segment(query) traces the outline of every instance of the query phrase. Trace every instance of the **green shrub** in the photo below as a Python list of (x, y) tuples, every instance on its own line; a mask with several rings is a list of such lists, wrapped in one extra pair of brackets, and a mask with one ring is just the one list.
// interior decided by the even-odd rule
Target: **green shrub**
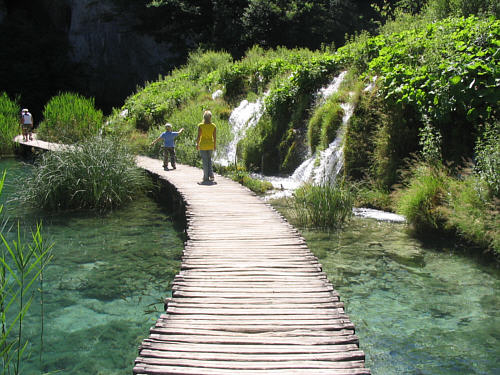
[(0, 154), (6, 154), (11, 153), (14, 149), (14, 145), (13, 138), (20, 133), (19, 117), (20, 113), (20, 108), (16, 100), (11, 100), (5, 92), (1, 92), (0, 95)]
[(397, 212), (406, 217), (407, 221), (413, 226), (418, 234), (427, 230), (434, 230), (442, 228), (444, 218), (439, 208), (443, 204), (447, 187), (448, 178), (442, 166), (430, 166), (420, 162), (416, 162), (411, 166), (409, 179), (405, 183), (405, 187), (399, 191), (397, 198)]
[(69, 147), (57, 152), (44, 153), (36, 163), (33, 173), (20, 183), (26, 187), (22, 198), (27, 204), (49, 210), (76, 209), (86, 209), (105, 210), (120, 206), (130, 201), (148, 186), (144, 173), (136, 167), (134, 159), (121, 140), (117, 139), (94, 137), (81, 142), (77, 147)]
[(476, 170), (478, 174), (487, 184), (497, 198), (500, 198), (500, 120), (491, 125), (487, 123), (476, 145), (476, 157), (477, 165)]
[(52, 142), (68, 144), (76, 143), (89, 137), (96, 136), (102, 128), (103, 124), (103, 113), (95, 108), (93, 98), (86, 98), (78, 94), (70, 93), (62, 93), (50, 99), (44, 108), (43, 113), (44, 118), (37, 131), (39, 138)]
[(332, 185), (328, 184), (322, 185), (318, 185), (306, 184), (295, 191), (291, 203), (293, 220), (301, 227), (328, 228), (334, 228), (342, 225), (345, 221), (351, 217), (354, 197), (350, 189), (343, 187), (339, 184)]
[(452, 179), (449, 185), (449, 193), (445, 196), (447, 197), (446, 222), (446, 227), (455, 231), (462, 237), (474, 244), (478, 245), (482, 248), (489, 249), (500, 255), (500, 220), (498, 220), (498, 202), (496, 208), (494, 201), (489, 193), (489, 189), (484, 180), (480, 179), (473, 175), (468, 175), (462, 180)]

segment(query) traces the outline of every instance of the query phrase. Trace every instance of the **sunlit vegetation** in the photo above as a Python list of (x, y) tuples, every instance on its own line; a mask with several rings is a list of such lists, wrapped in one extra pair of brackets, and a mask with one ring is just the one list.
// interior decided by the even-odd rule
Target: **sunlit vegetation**
[(77, 147), (64, 149), (56, 152), (45, 153), (36, 161), (33, 174), (26, 176), (25, 180), (20, 182), (25, 186), (24, 193), (19, 199), (33, 206), (48, 210), (83, 209), (103, 210), (118, 207), (131, 201), (136, 195), (148, 187), (148, 180), (143, 172), (135, 164), (134, 157), (120, 140), (111, 138), (92, 137), (80, 142)]
[(13, 142), (14, 137), (20, 133), (19, 117), (21, 109), (16, 101), (9, 98), (5, 91), (0, 94), (0, 154), (9, 154), (14, 151), (15, 145)]

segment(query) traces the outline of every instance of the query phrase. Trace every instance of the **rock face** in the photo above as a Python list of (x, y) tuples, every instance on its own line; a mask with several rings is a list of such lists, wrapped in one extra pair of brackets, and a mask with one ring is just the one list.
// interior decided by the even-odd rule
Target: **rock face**
[(172, 51), (172, 46), (163, 42), (156, 42), (153, 37), (136, 31), (140, 22), (133, 9), (119, 6), (111, 0), (66, 0), (68, 10), (69, 18), (67, 33), (71, 50), (69, 51), (71, 60), (82, 64), (84, 71), (88, 77), (88, 84), (87, 91), (93, 94), (98, 102), (111, 104), (116, 103), (116, 98), (123, 98), (129, 95), (136, 89), (137, 85), (142, 85), (144, 82), (157, 79), (159, 74), (165, 74), (171, 67), (173, 59), (177, 57)]
[[(156, 15), (160, 23), (163, 18), (159, 17), (156, 8), (146, 8), (147, 1), (129, 0), (0, 0), (0, 24), (5, 35), (0, 35), (3, 50), (0, 55), (7, 53), (14, 62), (13, 56), (20, 53), (16, 47), (29, 41), (30, 51), (40, 51), (30, 59), (23, 62), (28, 66), (3, 72), (4, 76), (0, 75), (0, 79), (14, 81), (9, 85), (3, 84), (2, 89), (7, 90), (13, 97), (19, 94), (33, 106), (35, 101), (39, 101), (40, 108), (55, 92), (70, 90), (96, 99), (96, 104), (106, 110), (123, 105), (123, 100), (147, 81), (157, 80), (159, 74), (164, 75), (180, 62), (182, 54), (169, 43), (155, 40), (153, 34), (163, 26), (150, 21)], [(18, 92), (19, 83), (14, 82), (20, 79), (22, 74), (32, 77), (28, 83), (34, 82), (39, 85), (25, 92)], [(72, 68), (60, 69), (62, 59), (68, 67), (70, 63)], [(59, 42), (56, 49), (46, 48), (49, 43), (54, 46), (55, 41)], [(39, 93), (40, 98), (33, 97), (32, 92)], [(48, 76), (52, 77), (50, 82), (46, 82)], [(47, 64), (51, 64), (51, 69), (47, 69)], [(10, 31), (7, 36), (5, 30)]]

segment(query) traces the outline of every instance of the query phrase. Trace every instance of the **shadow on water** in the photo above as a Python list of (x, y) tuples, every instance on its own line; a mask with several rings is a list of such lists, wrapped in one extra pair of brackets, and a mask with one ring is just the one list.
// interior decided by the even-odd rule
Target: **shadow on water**
[(386, 375), (398, 374), (461, 375), (500, 373), (500, 269), (486, 260), (479, 260), (461, 245), (444, 238), (429, 238), (424, 244), (408, 235), (406, 225), (394, 223), (380, 222), (370, 219), (354, 218), (351, 223), (339, 231), (328, 233), (313, 231), (303, 231), (304, 236), (310, 248), (319, 258), (324, 270), (345, 303), (347, 312), (356, 327), (361, 349), (365, 351), (367, 366), (371, 368), (373, 374)]
[[(39, 361), (40, 341), (40, 304), (38, 300), (34, 301), (24, 326), (25, 337), (31, 342), (28, 348), (31, 357), (24, 364), (23, 373), (29, 374), (40, 373), (40, 366), (44, 372), (61, 370), (64, 374), (122, 374), (131, 372), (139, 343), (149, 334), (149, 329), (163, 310), (163, 299), (171, 295), (170, 284), (180, 267), (184, 238), (184, 224), (181, 218), (169, 211), (168, 198), (157, 201), (152, 197), (161, 197), (162, 189), (158, 188), (150, 197), (140, 197), (124, 208), (103, 214), (92, 212), (71, 212), (44, 214), (21, 206), (14, 202), (7, 203), (11, 222), (21, 221), (28, 234), (38, 220), (42, 220), (44, 239), (55, 242), (53, 251), (54, 257), (44, 274), (44, 338), (42, 366)], [(7, 169), (7, 179), (2, 197), (3, 202), (22, 192), (22, 187), (16, 186), (16, 177), (29, 172), (31, 167), (13, 159), (1, 159), (0, 171)]]

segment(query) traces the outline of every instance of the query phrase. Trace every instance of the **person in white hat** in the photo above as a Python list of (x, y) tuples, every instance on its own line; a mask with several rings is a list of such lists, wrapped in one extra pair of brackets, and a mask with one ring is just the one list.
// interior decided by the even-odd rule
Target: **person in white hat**
[(23, 139), (24, 141), (33, 140), (32, 134), (33, 126), (33, 117), (32, 115), (27, 108), (26, 108), (22, 110), (20, 118), (20, 122), (22, 129)]

